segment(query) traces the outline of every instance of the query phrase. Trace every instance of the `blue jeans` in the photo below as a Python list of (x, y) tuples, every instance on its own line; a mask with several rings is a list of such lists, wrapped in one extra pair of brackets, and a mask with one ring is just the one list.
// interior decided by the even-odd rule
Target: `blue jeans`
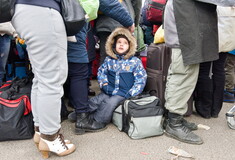
[(117, 107), (120, 102), (125, 99), (125, 98), (118, 95), (110, 96), (104, 93), (100, 93), (100, 94), (94, 97), (93, 97), (89, 100), (89, 104), (90, 112), (93, 112), (93, 118), (98, 122), (104, 123), (107, 124), (111, 122), (111, 117), (112, 119), (113, 112)]
[(7, 61), (10, 49), (10, 43), (11, 41), (10, 36), (5, 34), (6, 35), (1, 36), (0, 34), (0, 83), (2, 83), (2, 79), (4, 78), (4, 75), (6, 71), (5, 72), (5, 68)]

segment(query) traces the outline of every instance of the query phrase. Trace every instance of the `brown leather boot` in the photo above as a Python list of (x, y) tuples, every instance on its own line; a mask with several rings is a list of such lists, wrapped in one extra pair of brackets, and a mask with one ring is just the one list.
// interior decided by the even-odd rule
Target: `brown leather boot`
[(62, 134), (59, 134), (59, 130), (58, 132), (52, 135), (46, 135), (41, 133), (40, 137), (39, 148), (39, 149), (42, 154), (43, 158), (49, 158), (49, 153), (52, 152), (59, 156), (65, 156), (75, 151), (75, 149), (76, 149), (74, 144), (66, 144), (64, 140), (64, 138)]

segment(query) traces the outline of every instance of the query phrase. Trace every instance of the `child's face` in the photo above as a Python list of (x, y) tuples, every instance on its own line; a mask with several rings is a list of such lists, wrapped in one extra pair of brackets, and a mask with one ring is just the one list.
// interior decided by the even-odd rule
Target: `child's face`
[(117, 53), (122, 54), (126, 52), (129, 48), (129, 44), (127, 40), (124, 38), (119, 38), (116, 43), (116, 48), (115, 48)]

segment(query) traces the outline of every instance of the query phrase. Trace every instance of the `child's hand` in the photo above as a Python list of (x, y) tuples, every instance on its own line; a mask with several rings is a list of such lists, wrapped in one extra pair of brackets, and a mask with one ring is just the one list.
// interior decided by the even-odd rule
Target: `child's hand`
[(108, 83), (104, 83), (103, 86), (109, 85), (108, 84)]

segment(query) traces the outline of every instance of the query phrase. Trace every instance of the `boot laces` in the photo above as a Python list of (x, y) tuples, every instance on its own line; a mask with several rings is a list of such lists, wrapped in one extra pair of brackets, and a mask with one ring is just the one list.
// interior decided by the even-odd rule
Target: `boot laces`
[(188, 129), (189, 128), (183, 125), (182, 126), (182, 130), (186, 133), (192, 132), (190, 131), (192, 130)]
[(65, 145), (64, 136), (61, 134), (60, 133), (58, 137), (60, 142), (65, 149), (68, 150), (68, 148), (66, 144)]

